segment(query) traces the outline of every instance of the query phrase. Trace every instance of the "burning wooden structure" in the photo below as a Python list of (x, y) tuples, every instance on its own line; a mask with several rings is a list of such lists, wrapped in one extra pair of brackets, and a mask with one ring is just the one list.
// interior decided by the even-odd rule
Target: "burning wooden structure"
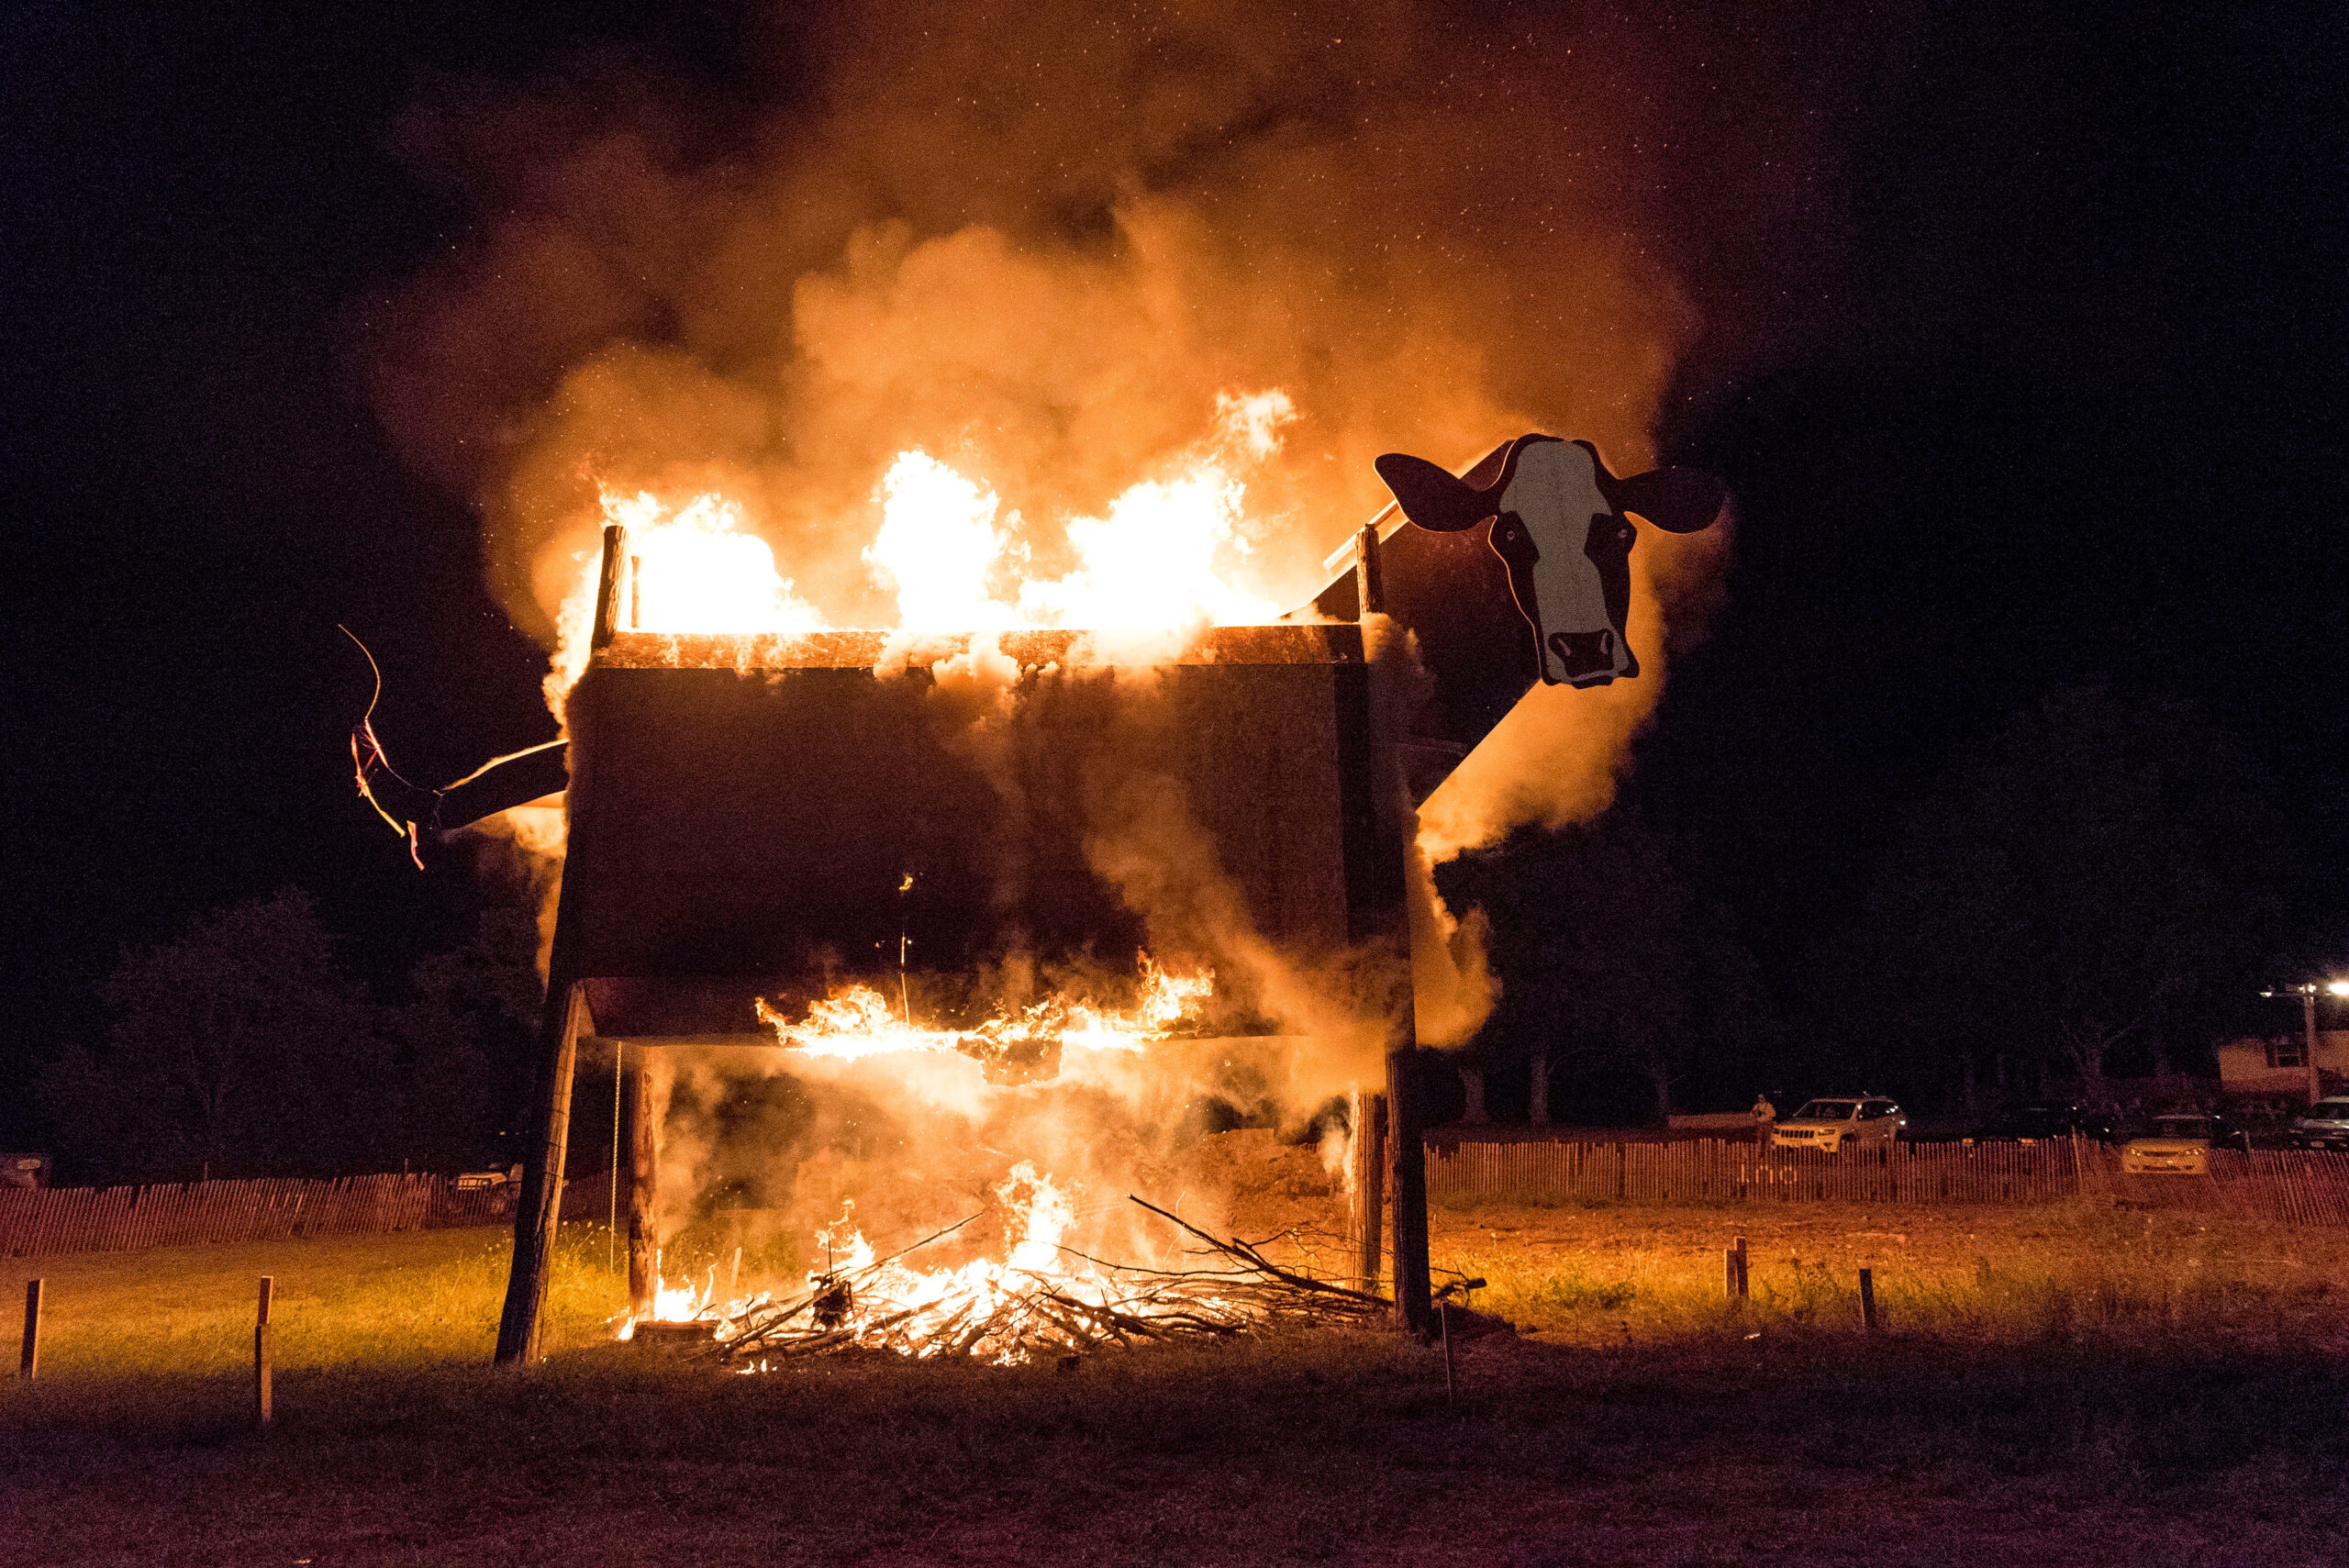
[[(1409, 1068), (1414, 1041), (1406, 889), (1408, 817), (1534, 684), (1598, 684), (1638, 673), (1627, 638), (1632, 510), (1671, 532), (1707, 527), (1724, 498), (1718, 480), (1675, 469), (1616, 479), (1589, 445), (1531, 434), (1496, 450), (1461, 477), (1393, 453), (1379, 462), (1415, 527), (1391, 507), (1329, 561), (1334, 577), (1307, 610), (1278, 624), (1219, 627), (1186, 639), (1080, 632), (684, 634), (635, 629), (634, 565), (624, 528), (607, 528), (590, 662), (569, 694), (568, 834), (538, 1083), (538, 1126), (527, 1166), (498, 1359), (532, 1360), (556, 1224), (577, 1046), (590, 1035), (632, 1043), (757, 1040), (764, 996), (807, 999), (840, 969), (874, 971), (869, 954), (918, 951), (925, 975), (967, 973), (1014, 947), (1049, 962), (1140, 947), (1137, 885), (1180, 884), (1186, 865), (1208, 865), (1226, 913), (1303, 969), (1346, 967), (1387, 1046), (1385, 1113), (1355, 1117), (1357, 1281), (1377, 1279), (1381, 1201), (1392, 1201), (1393, 1311), (1403, 1326), (1424, 1333), (1431, 1318), (1420, 1124)], [(643, 1083), (632, 1085), (631, 1289), (651, 1291), (650, 1186), (654, 1164)], [(1365, 624), (1375, 616), (1431, 680), (1406, 711), (1407, 681), (1380, 684)], [(1226, 1031), (1260, 1033), (1264, 1013), (1242, 987), (1219, 997)], [(1017, 688), (1014, 719), (982, 736), (973, 715)], [(1153, 844), (1105, 856), (1104, 837), (1157, 829)], [(374, 740), (354, 741), (364, 788)]]
[[(912, 951), (925, 974), (968, 973), (1013, 943), (1045, 959), (1135, 951), (1143, 935), (1130, 902), (1096, 869), (1087, 844), (1104, 819), (1164, 813), (1192, 837), (1178, 851), (1210, 857), (1256, 936), (1301, 962), (1375, 969), (1394, 1048), (1411, 1046), (1402, 798), (1390, 736), (1382, 734), (1363, 628), (1353, 623), (1222, 627), (1131, 663), (1088, 633), (1003, 633), (998, 654), (1030, 672), (1024, 701), (993, 750), (974, 747), (947, 673), (971, 655), (969, 636), (927, 639), (911, 663), (879, 632), (685, 637), (627, 630), (626, 534), (612, 528), (593, 660), (570, 694), (569, 833), (551, 961), (548, 1016), (499, 1359), (532, 1359), (556, 1218), (578, 1044), (589, 1036), (638, 1047), (685, 1042), (775, 1042), (756, 1014), (760, 999), (818, 995), (827, 975)], [(648, 1289), (650, 1145), (640, 1081), (629, 1089), (633, 1284)], [(1425, 1303), (1424, 1227), (1403, 1222), (1397, 1247), (1405, 1299)], [(1262, 1029), (1245, 993), (1221, 999), (1230, 1033)], [(1417, 1171), (1405, 1159), (1397, 1218), (1419, 1209)], [(1416, 1125), (1386, 1141), (1405, 1155), (1419, 1149)], [(1036, 670), (1088, 673), (1039, 680)]]

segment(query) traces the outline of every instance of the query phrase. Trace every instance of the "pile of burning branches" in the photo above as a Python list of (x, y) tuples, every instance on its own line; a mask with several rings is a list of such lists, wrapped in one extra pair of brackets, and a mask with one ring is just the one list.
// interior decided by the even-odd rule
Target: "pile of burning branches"
[(777, 1362), (855, 1351), (891, 1353), (910, 1358), (963, 1358), (1001, 1366), (1148, 1342), (1228, 1337), (1278, 1325), (1333, 1326), (1368, 1322), (1388, 1312), (1386, 1300), (1277, 1264), (1262, 1250), (1275, 1241), (1221, 1240), (1137, 1196), (1130, 1200), (1179, 1228), (1190, 1240), (1185, 1253), (1197, 1266), (1163, 1270), (1113, 1263), (1054, 1245), (1054, 1259), (1025, 1257), (925, 1273), (902, 1266), (901, 1259), (962, 1229), (976, 1214), (889, 1257), (812, 1277), (808, 1291), (786, 1302), (763, 1298), (709, 1314), (711, 1340), (695, 1354), (751, 1371)]

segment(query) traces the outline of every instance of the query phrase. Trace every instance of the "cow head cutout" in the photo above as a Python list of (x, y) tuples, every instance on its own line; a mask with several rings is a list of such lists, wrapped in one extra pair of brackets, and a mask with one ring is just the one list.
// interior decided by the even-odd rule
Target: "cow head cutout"
[(1709, 474), (1686, 468), (1664, 468), (1627, 478), (1612, 476), (1589, 442), (1529, 434), (1511, 443), (1497, 479), (1480, 490), (1435, 464), (1400, 452), (1380, 456), (1375, 465), (1411, 524), (1435, 531), (1457, 532), (1493, 518), (1487, 542), (1503, 562), (1517, 606), (1534, 632), (1542, 682), (1587, 687), (1637, 675), (1639, 668), (1625, 636), (1630, 597), (1629, 555), (1635, 538), (1630, 513), (1672, 533), (1694, 532), (1710, 526), (1726, 498), (1726, 486)]

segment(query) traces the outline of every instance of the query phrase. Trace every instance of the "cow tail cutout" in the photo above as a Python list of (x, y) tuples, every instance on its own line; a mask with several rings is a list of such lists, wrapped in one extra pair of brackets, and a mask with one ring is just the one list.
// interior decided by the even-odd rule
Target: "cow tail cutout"
[(1591, 443), (1529, 433), (1510, 444), (1497, 480), (1480, 490), (1432, 462), (1399, 452), (1381, 455), (1374, 465), (1411, 525), (1435, 532), (1461, 532), (1491, 518), (1487, 544), (1504, 563), (1517, 608), (1533, 632), (1542, 681), (1586, 687), (1637, 676), (1640, 668), (1625, 634), (1630, 603), (1629, 554), (1636, 539), (1631, 513), (1671, 533), (1689, 533), (1709, 527), (1726, 500), (1726, 487), (1712, 474), (1672, 466), (1621, 479), (1610, 473)]

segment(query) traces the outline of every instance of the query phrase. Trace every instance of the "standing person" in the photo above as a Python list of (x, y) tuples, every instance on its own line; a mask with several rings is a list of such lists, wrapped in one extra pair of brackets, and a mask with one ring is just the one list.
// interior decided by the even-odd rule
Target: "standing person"
[(1759, 1149), (1769, 1147), (1776, 1113), (1774, 1106), (1765, 1093), (1757, 1093), (1757, 1098), (1751, 1111), (1754, 1129), (1754, 1142)]

